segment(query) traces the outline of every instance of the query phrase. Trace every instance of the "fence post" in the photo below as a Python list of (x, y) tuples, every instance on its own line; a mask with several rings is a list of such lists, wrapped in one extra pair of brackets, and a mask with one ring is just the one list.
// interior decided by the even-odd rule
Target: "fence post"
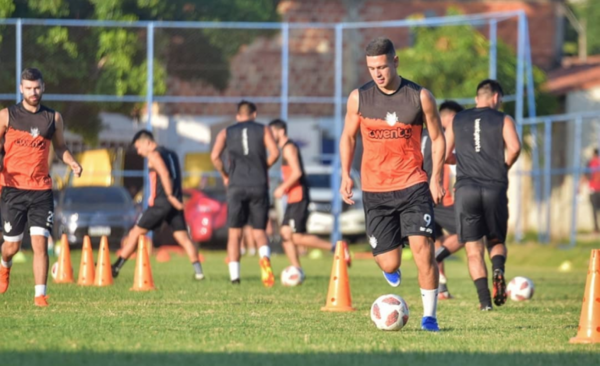
[(281, 30), (282, 45), (281, 54), (281, 98), (280, 115), (281, 119), (287, 121), (288, 117), (288, 111), (289, 79), (289, 23), (281, 23)]
[(339, 192), (340, 186), (341, 166), (339, 150), (340, 137), (342, 133), (343, 123), (342, 119), (343, 95), (343, 28), (342, 24), (336, 24), (335, 31), (335, 93), (335, 109), (334, 113), (335, 119), (335, 133), (334, 158), (332, 162), (332, 166), (331, 185), (333, 193), (332, 209), (333, 223), (333, 228), (331, 236), (332, 246), (341, 239), (340, 216), (342, 209), (341, 197)]
[(16, 93), (15, 97), (16, 103), (19, 103), (21, 99), (20, 86), (21, 81), (22, 61), (22, 18), (17, 19), (16, 28), (16, 64), (15, 68), (16, 76)]
[(489, 31), (490, 46), (489, 53), (489, 79), (497, 79), (497, 19), (491, 19), (489, 25), (490, 28)]
[[(523, 140), (523, 101), (524, 77), (525, 29), (525, 13), (521, 10), (518, 17), (518, 33), (517, 56), (517, 71), (516, 94), (516, 110), (515, 114), (517, 125), (517, 130), (522, 142)], [(519, 159), (517, 166), (517, 191), (520, 197), (517, 201), (517, 218), (515, 232), (515, 240), (518, 242), (522, 241), (523, 237), (523, 230), (522, 223), (523, 219), (522, 206), (522, 177), (523, 173), (522, 164), (523, 159)]]
[[(153, 110), (152, 112), (153, 102), (153, 69), (154, 47), (154, 22), (150, 22), (147, 26), (147, 86), (146, 95), (147, 115), (146, 128), (148, 131), (152, 131), (152, 118)], [(150, 190), (149, 171), (147, 161), (144, 162), (144, 190), (143, 207), (147, 209)]]
[(575, 120), (575, 141), (573, 163), (574, 168), (573, 187), (572, 207), (571, 224), (571, 231), (570, 235), (569, 248), (574, 247), (576, 243), (577, 229), (577, 219), (578, 197), (579, 186), (581, 174), (581, 159), (582, 127), (582, 116), (577, 116)]
[(549, 243), (551, 235), (550, 231), (551, 225), (551, 194), (552, 196), (551, 188), (552, 180), (551, 171), (552, 149), (552, 122), (549, 118), (544, 121), (545, 127), (544, 150), (544, 179), (543, 194), (546, 204), (546, 222), (545, 226), (546, 232), (544, 240), (545, 243)]

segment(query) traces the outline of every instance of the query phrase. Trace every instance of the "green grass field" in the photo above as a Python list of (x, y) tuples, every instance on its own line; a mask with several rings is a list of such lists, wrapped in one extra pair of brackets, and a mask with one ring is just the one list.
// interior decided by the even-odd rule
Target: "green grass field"
[[(193, 364), (214, 365), (411, 365), (597, 365), (600, 361), (600, 345), (571, 345), (567, 341), (576, 334), (586, 277), (589, 248), (562, 251), (547, 246), (511, 246), (507, 272), (509, 278), (518, 275), (530, 276), (536, 286), (535, 298), (527, 303), (510, 303), (489, 313), (478, 312), (475, 288), (468, 276), (463, 254), (447, 262), (449, 286), (456, 299), (439, 303), (438, 318), (443, 331), (436, 335), (419, 330), (422, 308), (414, 264), (408, 260), (403, 266), (404, 279), (401, 288), (391, 289), (372, 260), (356, 260), (350, 271), (353, 304), (358, 310), (351, 313), (328, 313), (319, 311), (325, 302), (332, 258), (329, 254), (318, 260), (303, 258), (307, 280), (301, 287), (285, 288), (278, 284), (270, 290), (261, 285), (256, 257), (244, 257), (242, 264), (243, 285), (234, 287), (229, 282), (223, 252), (208, 252), (204, 266), (208, 278), (200, 283), (193, 282), (191, 266), (184, 257), (175, 257), (168, 263), (153, 263), (153, 274), (158, 291), (143, 293), (129, 292), (133, 279), (134, 260), (129, 262), (113, 287), (103, 288), (83, 288), (76, 285), (49, 285), (50, 307), (42, 309), (33, 307), (33, 284), (30, 254), (27, 264), (14, 264), (9, 292), (0, 296), (0, 365), (135, 365)], [(379, 296), (387, 293), (396, 293), (404, 297), (411, 309), (411, 319), (401, 332), (383, 332), (376, 329), (369, 319), (370, 304)], [(572, 260), (574, 268), (570, 273), (560, 273), (556, 267), (565, 259)], [(272, 258), (277, 275), (287, 264), (287, 260), (281, 255)], [(73, 253), (76, 276), (79, 263), (78, 253)]]

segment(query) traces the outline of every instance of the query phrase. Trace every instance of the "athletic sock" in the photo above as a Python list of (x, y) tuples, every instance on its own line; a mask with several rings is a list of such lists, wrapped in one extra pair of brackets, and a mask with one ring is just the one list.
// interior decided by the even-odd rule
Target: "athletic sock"
[(35, 285), (35, 297), (44, 296), (46, 295), (46, 285)]
[(492, 266), (492, 268), (493, 270), (500, 269), (504, 274), (505, 268), (506, 257), (502, 255), (497, 255), (491, 258)]
[(127, 260), (127, 259), (124, 258), (120, 256), (118, 258), (113, 265), (114, 268), (118, 271), (121, 269)]
[(429, 290), (421, 289), (422, 299), (424, 312), (423, 315), (425, 317), (432, 317), (436, 318), (437, 305), (438, 297), (438, 289)]
[(0, 263), (3, 267), (7, 268), (11, 268), (12, 266), (12, 259), (7, 262), (6, 262), (2, 259), (0, 259)]
[(201, 263), (199, 261), (195, 261), (197, 262), (192, 263), (193, 269), (194, 267), (195, 274), (199, 275), (203, 274)]
[(259, 250), (259, 256), (260, 258), (267, 257), (265, 258), (270, 258), (270, 247), (267, 245), (262, 245), (264, 246), (260, 246), (258, 252)]
[(437, 250), (435, 254), (435, 258), (437, 262), (441, 262), (445, 259), (451, 255), (451, 253), (446, 247), (442, 246)]
[(483, 277), (485, 278), (480, 278), (474, 281), (475, 287), (476, 287), (481, 307), (484, 308), (488, 306), (491, 307), (492, 305), (490, 290), (489, 290), (487, 277)]
[(229, 262), (228, 267), (229, 265), (229, 269), (230, 277), (231, 281), (239, 280), (240, 278), (240, 262)]

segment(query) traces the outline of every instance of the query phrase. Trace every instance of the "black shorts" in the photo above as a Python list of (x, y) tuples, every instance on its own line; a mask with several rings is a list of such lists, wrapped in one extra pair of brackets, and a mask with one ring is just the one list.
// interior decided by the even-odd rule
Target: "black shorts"
[(444, 236), (444, 230), (451, 235), (456, 234), (456, 222), (455, 205), (445, 206), (438, 205), (434, 207), (435, 233), (435, 238), (437, 239)]
[(176, 209), (167, 202), (166, 203), (156, 204), (146, 209), (139, 217), (136, 225), (146, 230), (151, 231), (158, 229), (164, 221), (171, 227), (174, 232), (185, 230), (183, 231), (187, 231), (187, 226), (185, 221), (184, 212)]
[(485, 186), (474, 183), (464, 183), (455, 189), (455, 207), (457, 215), (456, 222), (459, 239), (461, 243), (476, 241), (486, 236), (489, 244), (501, 243), (505, 242), (507, 233), (508, 215), (508, 208), (507, 187)]
[(389, 192), (363, 192), (363, 200), (366, 223), (366, 232), (374, 255), (382, 254), (402, 246), (408, 236), (424, 236), (434, 238), (434, 221), (433, 202), (428, 184), (423, 182), (405, 189)]
[(301, 234), (307, 232), (307, 223), (309, 214), (308, 207), (309, 203), (308, 200), (301, 200), (303, 201), (288, 204), (285, 211), (281, 226), (289, 226), (293, 232)]
[(228, 228), (243, 228), (243, 226), (248, 225), (255, 229), (265, 230), (267, 226), (269, 209), (269, 192), (267, 187), (228, 187), (227, 194)]
[(10, 242), (21, 242), (27, 223), (29, 223), (30, 231), (31, 235), (49, 236), (53, 226), (54, 210), (53, 190), (27, 190), (10, 187), (3, 187), (1, 197), (0, 207), (4, 237), (4, 240)]

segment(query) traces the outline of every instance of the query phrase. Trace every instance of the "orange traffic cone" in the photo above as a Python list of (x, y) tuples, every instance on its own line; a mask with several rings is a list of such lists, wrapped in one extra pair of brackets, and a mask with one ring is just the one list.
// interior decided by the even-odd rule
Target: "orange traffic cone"
[(159, 249), (156, 255), (156, 259), (157, 261), (162, 263), (170, 261), (171, 258), (169, 253), (167, 250)]
[(144, 236), (140, 236), (138, 243), (137, 254), (136, 266), (134, 276), (134, 282), (133, 287), (129, 290), (136, 291), (149, 291), (155, 289), (150, 266), (148, 251), (146, 247), (148, 243)]
[(84, 243), (83, 243), (81, 260), (80, 264), (78, 281), (78, 285), (85, 286), (90, 286), (94, 284), (95, 271), (93, 255), (91, 242), (90, 237), (86, 235), (84, 238)]
[(330, 281), (330, 284), (327, 299), (326, 306), (321, 308), (322, 311), (333, 311), (340, 312), (357, 310), (352, 307), (351, 300), (350, 287), (347, 269), (347, 265), (345, 259), (342, 242), (338, 240), (336, 247)]
[(61, 251), (59, 256), (57, 272), (56, 278), (54, 280), (55, 283), (74, 283), (73, 270), (71, 260), (69, 244), (67, 239), (67, 235), (63, 233), (61, 240)]
[(109, 286), (113, 284), (113, 280), (110, 259), (110, 254), (107, 237), (103, 236), (101, 240), (99, 252), (98, 259), (94, 281), (94, 285), (100, 287), (105, 286)]
[(570, 339), (570, 343), (600, 343), (600, 250), (592, 250), (585, 290), (581, 314), (577, 336)]

